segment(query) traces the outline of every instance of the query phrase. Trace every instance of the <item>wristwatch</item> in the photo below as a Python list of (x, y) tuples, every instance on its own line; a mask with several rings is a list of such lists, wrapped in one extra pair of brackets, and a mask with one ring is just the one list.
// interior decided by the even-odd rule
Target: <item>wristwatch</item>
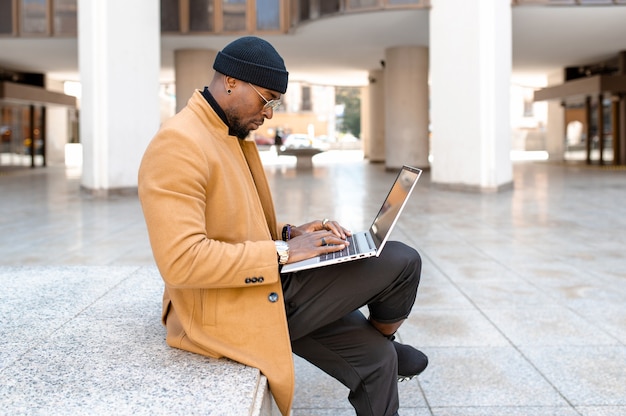
[(279, 240), (273, 242), (275, 242), (276, 249), (278, 256), (278, 260), (279, 264), (283, 265), (287, 263), (289, 256), (289, 246), (287, 242)]

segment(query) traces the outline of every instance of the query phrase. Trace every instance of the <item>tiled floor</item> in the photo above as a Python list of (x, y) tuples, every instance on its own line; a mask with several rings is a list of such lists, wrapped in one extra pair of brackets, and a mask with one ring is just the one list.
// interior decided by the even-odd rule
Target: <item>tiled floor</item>
[[(429, 172), (425, 172), (392, 237), (416, 246), (424, 260), (422, 282), (414, 311), (399, 333), (402, 340), (420, 347), (429, 355), (431, 365), (417, 380), (401, 383), (401, 416), (525, 416), (552, 415), (619, 416), (626, 414), (626, 170), (544, 162), (527, 162), (514, 164), (514, 190), (493, 194), (462, 193), (442, 190), (431, 184)], [(97, 200), (81, 193), (75, 173), (56, 166), (45, 169), (0, 171), (0, 266), (92, 266), (117, 268), (153, 264), (137, 196), (120, 196)], [(294, 223), (325, 217), (338, 219), (354, 230), (367, 227), (396, 174), (363, 161), (358, 151), (317, 155), (313, 172), (295, 171), (293, 157), (279, 157), (269, 152), (263, 154), (279, 217)], [(353, 416), (344, 387), (296, 357), (297, 380), (294, 416)], [(4, 369), (10, 368), (11, 354), (3, 356)], [(0, 341), (5, 349), (12, 344)], [(0, 414), (8, 410), (0, 404)]]

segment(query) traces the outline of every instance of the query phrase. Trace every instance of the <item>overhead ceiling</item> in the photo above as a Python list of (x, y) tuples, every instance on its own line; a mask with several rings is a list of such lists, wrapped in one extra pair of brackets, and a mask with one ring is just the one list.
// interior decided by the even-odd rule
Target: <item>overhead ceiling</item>
[[(429, 46), (429, 11), (425, 9), (348, 14), (321, 19), (301, 25), (289, 34), (265, 36), (284, 57), (291, 79), (317, 84), (344, 85), (366, 85), (368, 71), (380, 68), (380, 61), (384, 59), (385, 49), (393, 46), (414, 45)], [(539, 77), (558, 71), (567, 66), (593, 63), (614, 57), (619, 51), (626, 50), (626, 6), (577, 6), (573, 7), (519, 6), (512, 9), (512, 60), (514, 77)], [(78, 81), (77, 39), (73, 38), (0, 38), (0, 67), (16, 70), (47, 73), (53, 79)], [(187, 48), (204, 48), (218, 50), (237, 36), (162, 36), (162, 82), (173, 81), (173, 50)]]

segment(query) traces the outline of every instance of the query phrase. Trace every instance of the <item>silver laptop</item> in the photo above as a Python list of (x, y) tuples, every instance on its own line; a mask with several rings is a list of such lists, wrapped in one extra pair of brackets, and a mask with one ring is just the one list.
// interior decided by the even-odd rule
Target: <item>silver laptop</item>
[(349, 237), (350, 244), (343, 250), (301, 261), (287, 264), (282, 267), (281, 273), (286, 273), (318, 267), (380, 255), (388, 238), (419, 178), (422, 172), (420, 169), (407, 166), (403, 166), (381, 207), (369, 230), (356, 233)]

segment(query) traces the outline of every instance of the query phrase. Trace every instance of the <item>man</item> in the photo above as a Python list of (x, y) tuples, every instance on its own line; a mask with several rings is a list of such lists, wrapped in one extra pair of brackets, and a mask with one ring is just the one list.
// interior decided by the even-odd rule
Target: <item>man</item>
[[(416, 251), (400, 243), (390, 241), (380, 257), (288, 274), (280, 274), (280, 265), (343, 249), (350, 232), (335, 221), (318, 220), (296, 227), (277, 222), (272, 198), (255, 143), (245, 138), (271, 116), (287, 86), (288, 75), (282, 58), (270, 44), (256, 37), (244, 37), (229, 44), (217, 55), (213, 67), (216, 72), (209, 86), (193, 94), (185, 108), (165, 123), (147, 148), (139, 172), (139, 193), (155, 259), (165, 284), (162, 319), (167, 329), (167, 345), (213, 357), (225, 357), (260, 369), (267, 378), (276, 403), (284, 415), (289, 414), (293, 400), (294, 378), (292, 351), (313, 363), (350, 388), (349, 399), (359, 415), (381, 416), (398, 414), (397, 380), (399, 376), (411, 377), (420, 373), (427, 365), (427, 357), (416, 349), (393, 341), (393, 334), (411, 311), (419, 283), (421, 260)], [(365, 304), (369, 309), (369, 320), (357, 310)]]

